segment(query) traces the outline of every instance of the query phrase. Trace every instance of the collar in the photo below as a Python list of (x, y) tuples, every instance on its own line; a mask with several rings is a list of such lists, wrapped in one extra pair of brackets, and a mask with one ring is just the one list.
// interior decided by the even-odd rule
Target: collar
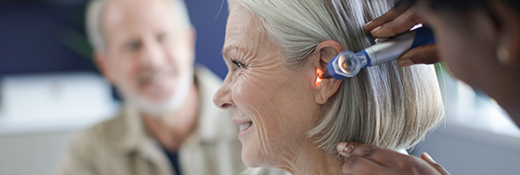
[[(189, 146), (191, 147), (205, 143), (209, 143), (224, 139), (229, 140), (235, 139), (239, 129), (232, 122), (232, 112), (229, 110), (222, 110), (215, 106), (213, 102), (213, 96), (220, 86), (222, 82), (220, 78), (211, 72), (206, 68), (202, 66), (196, 66), (195, 73), (195, 83), (198, 85), (200, 110), (199, 113), (199, 122), (196, 130), (191, 135), (186, 142), (181, 148)], [(138, 110), (134, 107), (126, 105), (120, 113), (116, 122), (125, 125), (119, 130), (112, 130), (113, 135), (109, 138), (114, 138), (115, 145), (116, 149), (126, 153), (137, 152), (149, 152), (150, 147), (155, 146), (160, 149), (160, 145), (156, 139), (148, 133), (140, 116)]]

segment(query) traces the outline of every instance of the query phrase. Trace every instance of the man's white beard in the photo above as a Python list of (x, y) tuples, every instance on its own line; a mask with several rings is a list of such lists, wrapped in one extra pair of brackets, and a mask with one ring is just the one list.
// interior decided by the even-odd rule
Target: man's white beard
[(153, 102), (147, 99), (146, 97), (139, 95), (130, 96), (128, 99), (131, 104), (138, 108), (139, 111), (149, 116), (154, 117), (162, 117), (167, 114), (171, 113), (180, 109), (184, 105), (188, 98), (189, 93), (193, 85), (194, 85), (193, 80), (194, 80), (193, 71), (188, 71), (191, 72), (183, 76), (179, 77), (179, 81), (177, 83), (177, 87), (175, 92), (167, 99), (160, 102)]

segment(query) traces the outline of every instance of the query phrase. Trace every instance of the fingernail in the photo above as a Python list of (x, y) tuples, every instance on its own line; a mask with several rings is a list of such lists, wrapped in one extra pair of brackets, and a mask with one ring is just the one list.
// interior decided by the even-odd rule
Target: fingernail
[(381, 31), (382, 26), (379, 26), (375, 28), (370, 32), (373, 34), (379, 31), (380, 29)]
[(366, 26), (370, 26), (368, 25), (372, 24), (373, 21), (369, 21), (369, 22), (364, 25)]
[(340, 142), (337, 146), (337, 151), (340, 152), (344, 152), (345, 150), (345, 146), (346, 148), (347, 144), (346, 142)]
[(403, 59), (405, 60), (400, 60), (398, 61), (398, 65), (401, 67), (405, 67), (410, 66), (414, 64), (411, 60), (407, 59)]
[(428, 153), (424, 152), (423, 155), (430, 161), (434, 163), (436, 163), (433, 159)]
[(344, 151), (346, 154), (350, 156), (353, 152), (355, 148), (354, 144), (349, 144), (345, 147)]
[(383, 37), (385, 38), (378, 38), (374, 41), (377, 43), (381, 43), (389, 39), (388, 37)]

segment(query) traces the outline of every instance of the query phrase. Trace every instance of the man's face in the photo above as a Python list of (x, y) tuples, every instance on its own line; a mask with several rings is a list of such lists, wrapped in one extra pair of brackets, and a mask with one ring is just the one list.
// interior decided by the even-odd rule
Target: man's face
[(179, 24), (177, 14), (167, 0), (110, 0), (107, 5), (102, 18), (102, 25), (105, 36), (106, 52), (101, 53), (102, 57), (100, 63), (106, 77), (118, 88), (126, 102), (133, 103), (144, 112), (150, 115), (161, 115), (167, 112), (171, 112), (180, 106), (186, 97), (187, 91), (193, 84), (194, 38), (194, 33), (192, 29), (187, 29)]

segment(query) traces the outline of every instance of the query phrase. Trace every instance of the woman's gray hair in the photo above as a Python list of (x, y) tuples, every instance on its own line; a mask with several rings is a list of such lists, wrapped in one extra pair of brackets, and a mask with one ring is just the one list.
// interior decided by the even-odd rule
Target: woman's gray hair
[[(419, 65), (402, 68), (398, 67), (396, 61), (388, 63), (364, 69), (355, 77), (343, 80), (338, 92), (322, 107), (322, 118), (320, 123), (307, 133), (328, 153), (337, 156), (336, 145), (342, 141), (349, 141), (373, 144), (394, 150), (407, 149), (415, 145), (444, 118), (444, 108), (434, 68), (430, 65)], [(339, 43), (347, 50), (358, 52), (369, 46), (373, 43), (363, 29), (364, 24), (387, 11), (391, 6), (391, 2), (378, 0), (228, 0), (232, 9), (233, 2), (238, 2), (260, 19), (260, 21), (271, 40), (281, 48), (282, 60), (288, 69), (299, 65), (304, 62), (315, 49), (318, 44), (327, 40), (333, 40)]]
[[(86, 15), (86, 25), (87, 35), (91, 43), (96, 51), (106, 51), (106, 41), (105, 34), (103, 30), (102, 19), (104, 11), (106, 5), (109, 0), (91, 0), (87, 8)], [(177, 17), (179, 22), (180, 28), (188, 30), (191, 26), (191, 24), (188, 12), (185, 4), (183, 0), (167, 0), (172, 6), (172, 10), (176, 13), (175, 17)]]

